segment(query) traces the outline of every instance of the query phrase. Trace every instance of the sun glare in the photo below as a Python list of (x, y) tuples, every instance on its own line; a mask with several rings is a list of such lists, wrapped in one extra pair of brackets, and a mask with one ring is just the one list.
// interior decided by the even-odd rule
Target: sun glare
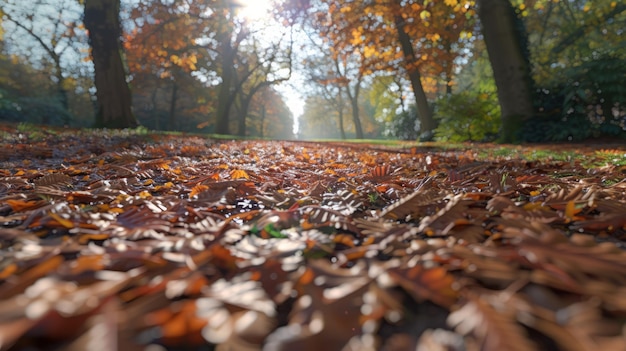
[(269, 12), (273, 5), (271, 0), (238, 0), (237, 2), (240, 6), (239, 14), (243, 17), (249, 20), (258, 20), (267, 19), (269, 16)]

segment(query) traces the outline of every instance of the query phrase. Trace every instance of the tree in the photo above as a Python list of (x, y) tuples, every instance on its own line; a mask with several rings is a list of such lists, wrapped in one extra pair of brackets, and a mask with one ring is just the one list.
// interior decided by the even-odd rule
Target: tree
[[(212, 20), (198, 21), (205, 8), (197, 4), (183, 6), (182, 2), (174, 5), (157, 1), (145, 0), (134, 5), (130, 15), (134, 29), (125, 35), (124, 46), (128, 65), (133, 85), (133, 101), (140, 99), (145, 100), (146, 95), (159, 96), (159, 101), (153, 100), (151, 106), (156, 108), (164, 98), (168, 103), (165, 113), (156, 113), (151, 117), (155, 120), (147, 122), (158, 129), (176, 130), (181, 128), (180, 118), (183, 107), (180, 100), (196, 95), (192, 90), (198, 88), (197, 80), (191, 74), (197, 71), (201, 48), (196, 39), (211, 24)], [(166, 89), (168, 93), (167, 97), (163, 96)], [(160, 119), (166, 119), (162, 124)], [(190, 104), (184, 104), (188, 108)]]
[(405, 87), (405, 83), (402, 76), (391, 75), (375, 77), (371, 85), (368, 90), (369, 102), (374, 110), (374, 117), (378, 122), (383, 124), (383, 135), (397, 138), (405, 140), (415, 140), (420, 136), (416, 127), (416, 106), (413, 104), (406, 106), (404, 95), (406, 94)]
[[(344, 94), (350, 104), (350, 110), (356, 139), (362, 139), (364, 135), (360, 115), (359, 100), (362, 86), (364, 79), (373, 73), (373, 60), (377, 59), (369, 53), (370, 48), (357, 41), (351, 42), (342, 41), (341, 37), (336, 34), (339, 29), (343, 27), (344, 18), (340, 16), (324, 16), (320, 14), (338, 12), (334, 3), (327, 8), (319, 3), (320, 7), (316, 8), (316, 13), (312, 18), (316, 20), (308, 20), (305, 24), (316, 32), (319, 37), (309, 36), (310, 41), (316, 52), (314, 55), (319, 56), (314, 60), (309, 60), (309, 69), (311, 73), (311, 81), (318, 85), (330, 85), (335, 87), (330, 90), (337, 90), (337, 94)], [(343, 130), (343, 96), (339, 95), (339, 99), (334, 104), (337, 108), (341, 130)]]
[(534, 114), (532, 93), (531, 89), (532, 85), (529, 64), (524, 54), (521, 36), (526, 34), (516, 25), (516, 16), (509, 0), (478, 0), (478, 13), (482, 26), (482, 30), (490, 61), (493, 71), (498, 93), (498, 99), (501, 109), (502, 130), (501, 141), (506, 142), (514, 142), (519, 140), (517, 133), (526, 121), (530, 119)]
[(253, 96), (248, 115), (249, 121), (246, 126), (248, 135), (255, 135), (262, 138), (267, 137), (277, 139), (293, 139), (293, 117), (291, 112), (284, 102), (280, 94), (271, 86), (264, 86)]
[(122, 48), (120, 40), (121, 34), (121, 27), (119, 18), (120, 0), (85, 0), (84, 23), (89, 32), (89, 39), (95, 72), (95, 80), (97, 103), (96, 126), (111, 128), (132, 128), (140, 125), (131, 110), (131, 92), (126, 80), (126, 73), (121, 54)]
[(339, 118), (337, 118), (338, 110), (328, 102), (326, 97), (322, 96), (318, 91), (307, 96), (303, 114), (299, 121), (299, 137), (304, 139), (319, 138), (345, 138), (345, 130), (343, 135), (340, 134)]
[[(234, 76), (235, 86), (233, 93), (238, 98), (237, 135), (246, 136), (246, 122), (249, 109), (255, 95), (262, 90), (289, 80), (292, 72), (292, 56), (293, 38), (291, 34), (285, 33), (274, 42), (257, 37), (252, 33), (249, 38), (240, 47), (240, 51), (236, 57), (236, 63), (237, 69)], [(287, 37), (287, 45), (282, 44)]]
[[(69, 67), (76, 66), (76, 57), (81, 55), (81, 45), (80, 40), (84, 34), (80, 19), (80, 7), (74, 0), (57, 1), (43, 0), (37, 0), (25, 6), (24, 1), (7, 0), (0, 12), (3, 16), (6, 25), (11, 25), (6, 40), (10, 42), (12, 52), (21, 56), (33, 65), (42, 66), (48, 71), (56, 90), (54, 98), (60, 107), (65, 110), (63, 124), (69, 125), (71, 117), (69, 100), (71, 95), (72, 79)], [(44, 114), (41, 123), (49, 125), (52, 121), (48, 114)]]
[(218, 95), (216, 117), (217, 118), (215, 132), (219, 134), (230, 134), (230, 112), (236, 96), (234, 82), (235, 84), (235, 60), (238, 47), (243, 40), (248, 34), (245, 30), (241, 30), (235, 33), (234, 12), (234, 4), (227, 3), (219, 10), (222, 14), (220, 21), (219, 32), (216, 34), (219, 45), (220, 63), (220, 74), (221, 82)]
[[(421, 75), (418, 69), (418, 60), (414, 50), (412, 42), (405, 28), (405, 21), (401, 14), (394, 14), (394, 21), (398, 39), (404, 55), (405, 65), (407, 73), (415, 99), (417, 108), (417, 114), (420, 121), (420, 130), (427, 140), (431, 139), (436, 125), (423, 87), (421, 81)], [(400, 4), (400, 0), (396, 0), (396, 4)]]
[[(328, 6), (315, 5), (312, 18), (316, 20), (320, 29), (321, 36), (330, 42), (337, 51), (350, 50), (355, 47), (362, 51), (366, 64), (362, 66), (366, 75), (378, 72), (390, 72), (406, 75), (413, 89), (413, 94), (418, 105), (421, 132), (424, 137), (429, 138), (435, 126), (425, 84), (438, 81), (440, 77), (445, 77), (446, 94), (450, 92), (453, 83), (451, 77), (455, 59), (463, 52), (462, 48), (467, 41), (461, 35), (467, 31), (473, 14), (473, 1), (454, 0), (440, 1), (418, 1), (376, 0), (357, 2), (340, 0), (322, 2)], [(430, 79), (425, 79), (424, 73), (428, 73)]]

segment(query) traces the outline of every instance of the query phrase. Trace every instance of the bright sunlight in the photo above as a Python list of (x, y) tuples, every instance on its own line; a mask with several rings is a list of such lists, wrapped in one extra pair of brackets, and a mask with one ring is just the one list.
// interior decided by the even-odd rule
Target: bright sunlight
[(247, 19), (252, 21), (261, 20), (267, 20), (269, 16), (269, 12), (273, 5), (273, 2), (270, 0), (237, 0), (238, 4), (241, 6), (239, 10), (239, 14), (243, 17)]
[[(239, 6), (238, 15), (250, 22), (258, 22), (271, 23), (271, 10), (274, 5), (274, 1), (270, 0), (237, 0), (236, 2)], [(285, 83), (277, 86), (277, 90), (280, 92), (284, 99), (286, 104), (294, 116), (294, 133), (297, 134), (299, 127), (299, 117), (303, 114), (304, 106), (304, 101), (299, 93), (293, 86), (294, 84)], [(276, 35), (276, 31), (275, 28), (268, 31), (269, 35)], [(292, 75), (292, 80), (297, 79), (298, 74), (294, 72)]]

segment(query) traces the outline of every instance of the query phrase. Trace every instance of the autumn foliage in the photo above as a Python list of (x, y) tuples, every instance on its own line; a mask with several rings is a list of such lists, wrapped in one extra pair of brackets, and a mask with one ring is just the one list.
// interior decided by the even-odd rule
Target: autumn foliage
[(85, 349), (96, 343), (107, 349), (135, 349), (156, 343), (170, 349), (207, 347), (222, 350), (382, 350), (432, 349), (505, 350), (623, 350), (626, 270), (623, 169), (610, 164), (624, 157), (624, 150), (584, 150), (568, 158), (531, 158), (543, 150), (518, 148), (514, 157), (502, 155), (496, 148), (436, 150), (407, 144), (394, 148), (369, 145), (295, 142), (221, 141), (192, 136), (172, 136), (115, 132), (17, 130), (5, 126), (2, 133), (0, 193), (0, 349)]

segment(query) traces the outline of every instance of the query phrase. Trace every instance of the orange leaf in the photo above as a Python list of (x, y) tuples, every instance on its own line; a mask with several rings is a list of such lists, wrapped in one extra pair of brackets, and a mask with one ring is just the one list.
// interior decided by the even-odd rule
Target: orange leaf
[(574, 221), (582, 219), (581, 217), (575, 216), (582, 211), (582, 208), (578, 208), (576, 207), (576, 203), (572, 200), (571, 200), (567, 202), (565, 209), (565, 216), (568, 221)]
[(236, 264), (237, 257), (233, 256), (229, 249), (225, 248), (224, 246), (218, 245), (214, 245), (209, 249), (212, 254), (212, 263), (216, 266), (220, 268), (229, 270), (233, 270), (237, 269), (237, 262)]
[(314, 278), (315, 278), (315, 274), (312, 269), (308, 268), (307, 268), (300, 277), (298, 283), (302, 285), (307, 285), (313, 282)]
[(373, 169), (371, 173), (373, 177), (384, 177), (390, 174), (391, 172), (391, 167), (388, 165), (384, 165), (380, 166), (377, 166)]
[(51, 212), (49, 215), (52, 218), (59, 224), (64, 227), (68, 229), (74, 228), (74, 226), (73, 222), (60, 216), (60, 215)]
[(376, 190), (380, 193), (385, 193), (389, 188), (389, 186), (385, 184), (381, 185), (376, 186)]
[(37, 200), (26, 201), (22, 200), (14, 200), (10, 199), (5, 202), (11, 207), (14, 212), (20, 212), (22, 211), (34, 209), (39, 207), (43, 205), (45, 201)]
[(4, 269), (0, 271), (0, 279), (5, 279), (14, 274), (17, 270), (17, 265), (14, 263), (10, 263), (12, 264), (7, 265)]
[(77, 275), (83, 272), (90, 271), (98, 271), (104, 269), (103, 255), (81, 255), (71, 264), (71, 268), (72, 274)]
[(38, 278), (49, 274), (58, 268), (65, 259), (61, 256), (54, 256), (40, 263), (27, 271), (23, 274), (21, 276), (22, 281), (27, 281), (32, 279), (33, 280)]
[(243, 170), (234, 170), (232, 171), (231, 171), (230, 175), (232, 179), (249, 179), (249, 175)]
[(195, 300), (186, 300), (146, 315), (146, 319), (149, 325), (160, 325), (163, 339), (167, 343), (176, 343), (184, 340), (194, 342), (199, 342), (200, 332), (207, 322), (203, 319), (196, 317), (196, 309)]
[(344, 245), (348, 247), (353, 247), (355, 246), (353, 238), (351, 235), (343, 234), (338, 234), (333, 237), (333, 242), (336, 243)]
[(189, 198), (192, 198), (200, 193), (205, 191), (209, 189), (209, 187), (205, 185), (201, 184), (197, 184), (199, 185), (194, 186), (191, 191), (189, 195)]
[(419, 265), (409, 268), (394, 268), (389, 271), (390, 275), (410, 294), (418, 301), (429, 300), (441, 306), (447, 307), (451, 306), (457, 301), (458, 295), (458, 291), (453, 288), (455, 279), (443, 267), (427, 268)]
[[(79, 243), (84, 245), (91, 241), (101, 241), (105, 240), (109, 238), (109, 234), (99, 233), (101, 234), (85, 234), (80, 236), (79, 239)], [(80, 256), (83, 257), (85, 256)]]

